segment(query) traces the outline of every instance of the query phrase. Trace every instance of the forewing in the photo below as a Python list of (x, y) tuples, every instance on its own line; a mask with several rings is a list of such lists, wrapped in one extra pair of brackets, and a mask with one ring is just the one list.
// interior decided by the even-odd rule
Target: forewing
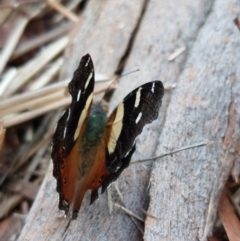
[(133, 154), (132, 150), (134, 146), (136, 137), (141, 133), (144, 126), (157, 118), (162, 99), (164, 93), (164, 89), (163, 85), (161, 81), (154, 81), (145, 84), (139, 87), (127, 95), (124, 99), (113, 112), (110, 116), (108, 120), (106, 133), (107, 137), (106, 163), (107, 169), (109, 173), (116, 173), (120, 169), (122, 165), (126, 166), (130, 163), (130, 158), (127, 158), (128, 163), (123, 163), (125, 157), (127, 157), (129, 153)]
[(53, 138), (52, 148), (53, 172), (54, 177), (57, 179), (57, 190), (59, 193), (60, 198), (59, 203), (59, 209), (63, 210), (67, 213), (70, 205), (74, 198), (75, 192), (75, 182), (79, 179), (78, 166), (78, 162), (81, 161), (79, 155), (78, 147), (81, 141), (78, 137), (81, 136), (91, 105), (93, 96), (94, 84), (94, 67), (90, 55), (88, 54), (83, 56), (78, 67), (74, 73), (74, 75), (69, 85), (69, 91), (72, 97), (72, 101), (69, 107), (64, 112), (58, 122)]

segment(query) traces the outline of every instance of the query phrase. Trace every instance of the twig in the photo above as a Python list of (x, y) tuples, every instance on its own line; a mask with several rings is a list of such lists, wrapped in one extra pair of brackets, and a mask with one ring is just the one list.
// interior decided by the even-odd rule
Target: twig
[(143, 162), (156, 160), (156, 159), (164, 157), (170, 155), (174, 154), (181, 151), (197, 147), (205, 146), (213, 143), (210, 141), (206, 141), (208, 142), (203, 142), (196, 144), (180, 148), (175, 150), (161, 155), (151, 158), (150, 158), (143, 160), (139, 160), (131, 162), (131, 164), (139, 163)]
[(138, 220), (142, 222), (145, 222), (144, 221), (144, 220), (142, 221), (142, 219), (136, 215), (135, 214), (133, 215), (130, 214), (131, 212), (127, 209), (123, 199), (122, 193), (120, 191), (116, 183), (114, 183), (115, 188), (120, 198), (122, 203), (124, 206), (124, 207), (120, 205), (115, 203), (114, 205), (117, 206), (115, 205), (119, 205), (120, 207), (123, 211), (127, 210), (129, 211), (128, 215), (129, 214), (129, 216), (134, 224), (141, 233), (143, 234), (143, 230), (140, 228), (136, 222), (133, 217), (134, 217)]
[(138, 220), (144, 223), (144, 220), (129, 210), (123, 206), (117, 203), (114, 203), (114, 206), (118, 208), (119, 208), (132, 217), (133, 217)]
[(46, 0), (46, 3), (57, 11), (61, 13), (63, 15), (70, 20), (74, 22), (78, 22), (79, 20), (78, 16), (74, 14), (74, 13), (70, 11), (61, 4), (60, 3), (55, 1), (56, 0)]

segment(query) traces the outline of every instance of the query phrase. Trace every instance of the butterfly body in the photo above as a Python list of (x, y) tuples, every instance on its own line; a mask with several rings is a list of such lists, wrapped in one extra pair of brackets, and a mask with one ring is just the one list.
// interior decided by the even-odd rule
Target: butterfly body
[(79, 153), (85, 161), (82, 162), (89, 162), (93, 163), (94, 159), (93, 161), (89, 161), (90, 157), (92, 160), (96, 154), (97, 149), (100, 144), (102, 136), (103, 136), (105, 128), (107, 117), (106, 113), (103, 109), (100, 104), (96, 104), (98, 105), (94, 105), (88, 117), (86, 127), (83, 133), (81, 138), (82, 140), (82, 145), (78, 147), (80, 148), (80, 153)]
[(65, 211), (66, 214), (71, 213), (73, 219), (76, 219), (83, 199), (87, 190), (91, 189), (91, 203), (95, 201), (98, 197), (98, 190), (101, 186), (103, 193), (108, 185), (117, 179), (124, 169), (129, 165), (132, 155), (135, 150), (135, 139), (141, 132), (145, 124), (152, 122), (157, 117), (163, 94), (163, 84), (159, 81), (150, 82), (141, 86), (129, 93), (108, 118), (104, 110), (99, 103), (92, 106), (92, 102), (94, 85), (94, 70), (92, 61), (90, 55), (86, 54), (82, 59), (69, 85), (69, 91), (72, 97), (72, 101), (59, 120), (53, 137), (52, 158), (54, 166), (53, 174), (57, 181), (57, 190), (59, 194), (59, 209)]

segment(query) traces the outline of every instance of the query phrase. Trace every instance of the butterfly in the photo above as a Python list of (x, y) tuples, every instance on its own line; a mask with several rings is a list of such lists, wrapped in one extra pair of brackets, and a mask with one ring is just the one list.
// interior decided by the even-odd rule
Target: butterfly
[(95, 81), (94, 76), (94, 68), (92, 60), (89, 54), (85, 54), (82, 58), (78, 67), (74, 73), (73, 77), (68, 86), (72, 99), (70, 106), (64, 111), (58, 122), (53, 136), (52, 145), (53, 175), (57, 181), (57, 191), (59, 194), (59, 209), (64, 211), (66, 215), (70, 214), (72, 219), (76, 219), (83, 199), (87, 190), (91, 190), (91, 205), (98, 197), (98, 190), (101, 186), (103, 193), (110, 184), (117, 179), (124, 169), (128, 167), (132, 156), (135, 150), (135, 141), (137, 136), (141, 133), (144, 126), (157, 118), (162, 99), (164, 92), (164, 88), (161, 81), (155, 81), (144, 84), (140, 86), (128, 94), (112, 113), (108, 117), (100, 102), (92, 105), (93, 99), (93, 94)]

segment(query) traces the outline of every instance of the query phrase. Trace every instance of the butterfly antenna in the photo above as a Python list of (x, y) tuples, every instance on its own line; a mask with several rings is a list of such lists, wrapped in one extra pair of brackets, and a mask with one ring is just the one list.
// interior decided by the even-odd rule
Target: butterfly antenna
[(119, 80), (121, 78), (133, 73), (140, 71), (140, 69), (136, 69), (136, 70), (131, 71), (125, 74), (121, 75), (115, 79), (114, 79), (105, 92), (105, 93), (102, 98), (100, 102), (101, 104), (103, 100), (111, 87), (114, 83), (115, 82)]

